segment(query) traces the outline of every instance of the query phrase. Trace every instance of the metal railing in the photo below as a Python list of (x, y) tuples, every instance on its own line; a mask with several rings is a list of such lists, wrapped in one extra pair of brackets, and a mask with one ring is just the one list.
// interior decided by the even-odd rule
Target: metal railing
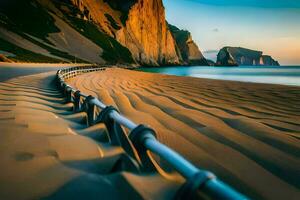
[[(180, 174), (186, 179), (185, 184), (181, 187), (176, 195), (176, 199), (249, 199), (226, 184), (217, 179), (215, 175), (210, 172), (200, 169), (199, 169), (176, 152), (158, 141), (154, 130), (144, 125), (138, 125), (133, 122), (119, 113), (117, 109), (112, 106), (107, 106), (98, 99), (92, 96), (84, 94), (64, 82), (68, 79), (84, 73), (100, 71), (105, 70), (105, 67), (93, 66), (89, 67), (76, 67), (59, 70), (57, 73), (58, 84), (66, 96), (67, 102), (72, 102), (74, 105), (74, 112), (86, 112), (87, 120), (87, 125), (91, 126), (98, 123), (104, 123), (107, 129), (109, 141), (111, 145), (121, 146), (131, 159), (135, 167), (135, 170), (139, 172), (157, 172), (158, 165), (148, 152), (153, 153), (166, 161)], [(124, 130), (124, 128), (128, 130), (128, 135)]]

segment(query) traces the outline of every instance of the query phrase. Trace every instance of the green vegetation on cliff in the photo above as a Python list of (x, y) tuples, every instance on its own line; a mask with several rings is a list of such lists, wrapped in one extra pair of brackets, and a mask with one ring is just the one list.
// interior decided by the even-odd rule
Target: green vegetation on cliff
[[(83, 62), (85, 63), (89, 61), (81, 59), (77, 56), (69, 54), (71, 52), (65, 52), (65, 49), (58, 49), (48, 38), (51, 33), (62, 33), (60, 29), (55, 25), (55, 20), (50, 13), (57, 15), (58, 13), (48, 10), (47, 6), (41, 5), (37, 0), (11, 0), (7, 1), (0, 1), (0, 27), (17, 34), (26, 40), (46, 50), (54, 56), (60, 57), (64, 60)], [(117, 63), (126, 63), (130, 64), (135, 62), (132, 57), (131, 52), (114, 39), (105, 33), (95, 24), (80, 17), (84, 15), (78, 8), (72, 5), (70, 0), (60, 0), (62, 1), (52, 0), (49, 4), (53, 3), (61, 12), (65, 16), (59, 16), (82, 35), (103, 49), (103, 54), (99, 55), (108, 63), (114, 64)], [(106, 17), (111, 24), (112, 27), (118, 30), (121, 28), (114, 20), (111, 16), (107, 14)], [(30, 55), (35, 55), (34, 51), (30, 54), (30, 48), (26, 52), (26, 61), (30, 61)], [(17, 48), (9, 48), (11, 53), (17, 54), (19, 53), (13, 52), (18, 48), (17, 44), (10, 44), (15, 46)], [(61, 9), (61, 5), (68, 8), (69, 12)], [(40, 59), (32, 58), (32, 62), (40, 60), (41, 56), (38, 57)], [(2, 41), (9, 43), (4, 37)], [(6, 50), (1, 45), (0, 50)]]
[(96, 25), (91, 22), (80, 19), (75, 17), (70, 17), (69, 15), (68, 19), (69, 23), (79, 32), (83, 35), (88, 38), (96, 44), (100, 46), (103, 50), (102, 58), (106, 60), (108, 62), (112, 64), (119, 63), (134, 63), (131, 53), (127, 48), (123, 46), (118, 42), (114, 39), (106, 34), (100, 31)]
[[(102, 58), (106, 60), (107, 62), (112, 64), (121, 63), (125, 63), (129, 64), (134, 63), (131, 53), (127, 48), (123, 46), (113, 38), (108, 35), (98, 28), (96, 24), (91, 21), (85, 20), (76, 16), (84, 14), (76, 7), (75, 7), (70, 3), (64, 3), (70, 0), (64, 0), (64, 2), (56, 1), (54, 2), (58, 9), (61, 9), (61, 5), (67, 7), (72, 13), (67, 13), (61, 10), (64, 15), (65, 20), (69, 24), (74, 28), (81, 34), (92, 41), (96, 44), (100, 46), (103, 50)], [(117, 24), (114, 20), (110, 15), (106, 14), (106, 19), (107, 17), (111, 24), (117, 30), (121, 28)]]
[(34, 62), (49, 63), (53, 63), (64, 62), (64, 61), (57, 59), (45, 56), (44, 55), (35, 53), (19, 47), (15, 45), (0, 38), (0, 44), (1, 50), (9, 52), (13, 52), (14, 56), (10, 56), (9, 59), (14, 61), (25, 62)]
[(13, 29), (26, 33), (43, 40), (51, 44), (47, 39), (48, 33), (56, 33), (61, 31), (55, 26), (55, 21), (47, 11), (40, 5), (34, 0), (12, 0), (4, 1), (0, 0), (0, 10), (1, 20), (3, 24), (4, 22), (8, 28)]
[[(55, 21), (46, 9), (45, 9), (34, 0), (9, 0), (11, 1), (0, 2), (0, 25), (10, 31), (17, 34), (23, 38), (42, 48), (46, 50), (51, 54), (58, 57), (72, 61), (72, 60), (76, 60), (79, 62), (87, 63), (87, 61), (81, 59), (51, 46), (52, 44), (47, 38), (50, 33), (56, 33), (60, 32), (59, 28), (55, 26)], [(33, 63), (37, 60), (43, 60), (50, 62), (57, 59), (45, 56), (47, 59), (42, 58), (40, 53), (38, 59), (34, 58), (31, 59)], [(26, 50), (26, 62), (30, 62), (30, 55), (36, 55), (35, 53), (28, 50)], [(11, 53), (18, 54), (18, 52), (13, 51), (19, 49), (24, 49), (15, 45), (14, 44), (15, 48), (10, 48)], [(41, 40), (41, 41), (33, 38), (33, 36)], [(47, 45), (40, 41), (48, 43), (50, 45)], [(19, 58), (23, 56), (12, 59), (13, 60)], [(6, 43), (10, 43), (7, 40)], [(4, 50), (3, 47), (0, 50)], [(12, 43), (9, 44), (13, 45)]]
[(105, 16), (110, 23), (110, 24), (114, 29), (118, 30), (122, 29), (121, 28), (113, 18), (112, 16), (106, 13)]

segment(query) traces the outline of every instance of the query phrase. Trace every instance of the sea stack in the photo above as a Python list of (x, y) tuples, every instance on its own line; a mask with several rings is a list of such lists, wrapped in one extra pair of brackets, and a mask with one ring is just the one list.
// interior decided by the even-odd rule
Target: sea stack
[(271, 56), (267, 55), (263, 55), (263, 52), (244, 48), (240, 47), (224, 47), (218, 53), (216, 65), (219, 66), (239, 66), (237, 65), (246, 66), (279, 66), (279, 65), (278, 61), (274, 60)]

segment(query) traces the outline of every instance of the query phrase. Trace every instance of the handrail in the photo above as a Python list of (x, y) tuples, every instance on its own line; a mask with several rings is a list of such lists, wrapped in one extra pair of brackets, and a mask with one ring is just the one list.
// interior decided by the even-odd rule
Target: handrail
[[(124, 149), (138, 164), (141, 171), (149, 172), (155, 170), (155, 167), (151, 158), (147, 152), (147, 150), (159, 156), (169, 163), (173, 168), (187, 180), (185, 184), (178, 191), (176, 199), (202, 198), (202, 197), (214, 199), (218, 199), (243, 200), (248, 198), (233, 189), (224, 183), (217, 179), (215, 175), (207, 171), (199, 169), (176, 152), (158, 141), (154, 130), (144, 125), (138, 125), (119, 113), (117, 109), (111, 106), (108, 106), (95, 97), (84, 94), (76, 90), (66, 83), (65, 80), (75, 77), (80, 74), (105, 70), (107, 66), (93, 66), (76, 67), (59, 70), (57, 73), (57, 77), (59, 85), (67, 97), (67, 101), (74, 104), (74, 110), (77, 112), (87, 112), (87, 124), (92, 125), (98, 123), (104, 123), (106, 126), (110, 140), (112, 145), (121, 145)], [(127, 128), (130, 132), (129, 136), (123, 131), (122, 127)], [(100, 109), (101, 111), (98, 115), (94, 112), (96, 108)]]

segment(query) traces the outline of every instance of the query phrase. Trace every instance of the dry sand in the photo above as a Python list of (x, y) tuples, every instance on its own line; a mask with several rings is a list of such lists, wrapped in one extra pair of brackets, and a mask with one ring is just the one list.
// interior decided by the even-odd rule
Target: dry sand
[(182, 154), (199, 167), (211, 170), (222, 179), (252, 197), (259, 199), (300, 199), (299, 189), (300, 185), (300, 134), (300, 92), (299, 87), (292, 87), (276, 85), (244, 83), (228, 81), (222, 81), (154, 74), (120, 69), (107, 69), (106, 71), (82, 75), (70, 80), (70, 84), (87, 94), (95, 95), (107, 105), (114, 105), (126, 116), (138, 123), (148, 124), (156, 130), (159, 140)]
[[(213, 171), (222, 179), (254, 198), (259, 199), (299, 199), (299, 171), (300, 167), (299, 160), (300, 105), (299, 100), (300, 92), (298, 87), (231, 82), (143, 73), (121, 69), (107, 69), (106, 71), (87, 74), (72, 79), (69, 83), (86, 93), (98, 96), (105, 104), (117, 106), (121, 112), (136, 122), (148, 124), (157, 130), (159, 140), (181, 153), (198, 166)], [(137, 174), (128, 171), (122, 148), (112, 147), (105, 142), (103, 124), (88, 128), (83, 122), (84, 113), (72, 114), (69, 104), (64, 104), (64, 99), (55, 86), (55, 72), (42, 73), (44, 69), (30, 65), (26, 68), (22, 65), (18, 66), (2, 67), (0, 72), (11, 73), (10, 79), (0, 81), (0, 199), (100, 199), (162, 199), (171, 199), (181, 183), (156, 175)], [(125, 165), (122, 169), (116, 168), (117, 161), (121, 159)], [(47, 71), (53, 71), (56, 67), (48, 66)], [(15, 71), (3, 71), (4, 68), (13, 68)], [(27, 73), (41, 73), (35, 75), (23, 76)]]
[[(171, 199), (180, 186), (179, 182), (172, 182), (158, 175), (151, 175), (130, 173), (126, 167), (126, 163), (123, 159), (125, 155), (123, 150), (119, 147), (112, 147), (101, 138), (104, 134), (104, 125), (99, 125), (87, 128), (85, 123), (80, 123), (85, 117), (84, 113), (75, 114), (70, 110), (71, 104), (64, 104), (64, 99), (60, 92), (56, 89), (55, 72), (26, 76), (22, 76), (0, 83), (0, 162), (1, 166), (0, 175), (0, 199), (26, 200), (31, 199), (99, 199)], [(123, 161), (123, 168), (118, 169), (116, 164), (119, 160)]]

